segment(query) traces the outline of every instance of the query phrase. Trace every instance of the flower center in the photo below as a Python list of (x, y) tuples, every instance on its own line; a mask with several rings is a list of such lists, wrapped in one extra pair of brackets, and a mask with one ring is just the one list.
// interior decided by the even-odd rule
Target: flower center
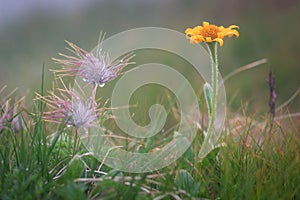
[(213, 25), (209, 25), (205, 27), (204, 26), (201, 32), (201, 35), (204, 37), (210, 37), (212, 40), (218, 37), (219, 28), (217, 26)]

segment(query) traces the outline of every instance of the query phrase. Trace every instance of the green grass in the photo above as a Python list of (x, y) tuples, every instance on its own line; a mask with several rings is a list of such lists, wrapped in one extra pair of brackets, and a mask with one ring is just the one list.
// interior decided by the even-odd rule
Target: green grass
[(56, 132), (50, 136), (46, 126), (39, 118), (39, 114), (43, 105), (39, 104), (34, 115), (30, 115), (30, 123), (26, 124), (28, 128), (16, 133), (11, 129), (2, 130), (0, 134), (0, 199), (117, 199), (197, 199), (201, 198), (216, 199), (300, 199), (300, 136), (297, 130), (299, 123), (288, 119), (275, 122), (270, 131), (270, 120), (264, 120), (266, 127), (260, 133), (265, 139), (262, 144), (256, 144), (253, 138), (251, 142), (245, 137), (253, 135), (258, 124), (252, 119), (244, 123), (238, 134), (232, 135), (235, 130), (227, 130), (226, 135), (223, 139), (227, 146), (213, 150), (201, 163), (196, 157), (201, 143), (200, 130), (192, 145), (178, 161), (163, 169), (149, 173), (135, 174), (120, 172), (103, 165), (99, 171), (97, 170), (102, 163), (90, 155), (84, 147), (80, 146), (76, 156), (71, 158), (73, 142), (71, 132), (63, 126), (57, 128)]
[[(222, 141), (225, 145), (215, 149), (202, 160), (198, 159), (198, 153), (203, 141), (202, 130), (199, 130), (190, 148), (174, 163), (160, 170), (141, 174), (124, 172), (108, 167), (98, 160), (79, 142), (77, 153), (72, 158), (73, 138), (71, 128), (61, 125), (55, 126), (40, 119), (46, 105), (41, 101), (35, 101), (32, 112), (25, 110), (20, 110), (18, 114), (26, 122), (19, 131), (15, 131), (10, 119), (7, 123), (7, 128), (0, 130), (0, 199), (132, 199), (262, 199), (300, 199), (300, 124), (299, 120), (288, 115), (284, 118), (273, 120), (268, 116), (262, 116), (260, 122), (258, 116), (251, 118), (245, 114), (238, 117), (227, 115)], [(178, 122), (178, 116), (174, 117), (178, 111), (179, 107), (171, 94), (167, 91), (161, 91), (161, 94), (169, 94), (170, 99), (152, 98), (142, 106), (147, 108), (154, 103), (168, 105), (175, 108), (166, 109), (173, 118), (167, 124), (165, 137), (158, 135), (149, 140), (140, 140), (126, 150), (145, 152), (162, 146), (173, 137), (173, 133), (176, 127), (170, 128), (174, 122)], [(206, 113), (204, 96), (200, 94), (199, 103), (202, 112)], [(146, 93), (155, 95), (159, 90), (146, 87)], [(124, 135), (116, 127), (113, 134), (120, 136)], [(130, 138), (123, 137), (122, 142), (128, 146)], [(141, 95), (135, 95), (132, 100), (138, 102)], [(44, 95), (44, 86), (42, 82), (40, 95)], [(148, 123), (147, 119), (141, 119), (137, 121)], [(131, 112), (138, 112), (138, 109), (132, 109)], [(204, 119), (200, 124), (205, 127)], [(110, 127), (112, 125), (104, 123)]]

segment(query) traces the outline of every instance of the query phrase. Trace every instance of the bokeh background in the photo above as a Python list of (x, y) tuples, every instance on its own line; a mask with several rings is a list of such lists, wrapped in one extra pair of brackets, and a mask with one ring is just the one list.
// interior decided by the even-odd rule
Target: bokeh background
[[(268, 73), (271, 68), (276, 76), (276, 86), (278, 97), (278, 105), (286, 101), (300, 87), (300, 68), (299, 64), (300, 42), (300, 0), (254, 0), (250, 1), (238, 0), (228, 0), (224, 1), (206, 0), (105, 0), (0, 0), (0, 86), (7, 85), (9, 89), (19, 88), (18, 92), (30, 95), (40, 88), (42, 68), (44, 63), (46, 71), (45, 76), (47, 87), (51, 85), (52, 76), (48, 69), (59, 68), (50, 58), (57, 57), (58, 52), (67, 53), (64, 40), (68, 40), (87, 50), (92, 50), (97, 43), (100, 31), (104, 31), (108, 37), (119, 32), (138, 27), (153, 26), (169, 28), (182, 32), (188, 27), (192, 27), (205, 21), (226, 26), (233, 24), (240, 25), (240, 39), (225, 39), (225, 45), (219, 50), (220, 70), (223, 76), (237, 68), (263, 58), (268, 58), (268, 63), (256, 68), (238, 74), (227, 81), (225, 85), (232, 109), (238, 109), (243, 105), (248, 108), (250, 112), (266, 112), (268, 108), (268, 100), (269, 96), (267, 80)], [(299, 109), (299, 97), (290, 104), (292, 109)]]

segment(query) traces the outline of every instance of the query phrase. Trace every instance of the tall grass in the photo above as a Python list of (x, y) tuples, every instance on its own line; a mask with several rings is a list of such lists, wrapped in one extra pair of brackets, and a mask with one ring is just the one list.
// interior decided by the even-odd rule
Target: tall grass
[[(163, 169), (149, 173), (139, 174), (124, 173), (107, 167), (93, 157), (84, 147), (80, 146), (78, 155), (71, 159), (73, 141), (71, 134), (66, 127), (60, 126), (55, 133), (48, 137), (47, 125), (39, 119), (44, 106), (38, 102), (23, 129), (16, 133), (11, 127), (0, 132), (0, 156), (1, 160), (0, 171), (0, 199), (197, 199), (201, 198), (208, 199), (300, 199), (300, 146), (299, 121), (288, 118), (283, 121), (272, 121), (267, 119), (263, 121), (264, 126), (259, 133), (262, 139), (259, 143), (253, 133), (262, 125), (251, 118), (243, 122), (238, 132), (234, 128), (224, 131), (223, 141), (227, 145), (214, 150), (202, 161), (197, 160), (197, 154), (201, 139), (201, 129), (193, 144), (181, 158), (171, 165)], [(238, 124), (231, 124), (232, 128)], [(274, 123), (271, 130), (271, 123)]]
[[(11, 119), (7, 120), (7, 127), (0, 130), (0, 199), (138, 199), (266, 199), (300, 199), (300, 120), (288, 115), (284, 118), (262, 117), (260, 121), (253, 117), (249, 117), (245, 114), (238, 117), (227, 115), (226, 126), (222, 135), (222, 141), (224, 145), (213, 150), (203, 160), (199, 160), (198, 153), (203, 140), (203, 130), (199, 129), (191, 147), (174, 163), (160, 170), (139, 174), (122, 172), (108, 167), (98, 160), (79, 142), (76, 156), (72, 156), (72, 148), (74, 143), (71, 129), (63, 125), (53, 126), (43, 121), (41, 116), (44, 111), (45, 106), (42, 100), (35, 101), (32, 112), (22, 109), (17, 112), (18, 119), (25, 122), (20, 129), (15, 130)], [(141, 142), (142, 148), (135, 148), (137, 152), (143, 153), (162, 145), (161, 141), (146, 140)], [(168, 95), (173, 97), (167, 101), (158, 98), (156, 103), (163, 102), (173, 107), (168, 109), (170, 114), (176, 115), (176, 100), (174, 96)], [(199, 94), (200, 98), (199, 104), (202, 111), (206, 113), (205, 107), (206, 103), (203, 94)], [(44, 95), (44, 85), (42, 80), (40, 95)], [(201, 127), (205, 127), (205, 120), (200, 121)], [(177, 115), (170, 122), (177, 120)], [(130, 139), (123, 136), (122, 140)], [(122, 135), (116, 132), (116, 136)], [(171, 133), (167, 135), (172, 137)]]

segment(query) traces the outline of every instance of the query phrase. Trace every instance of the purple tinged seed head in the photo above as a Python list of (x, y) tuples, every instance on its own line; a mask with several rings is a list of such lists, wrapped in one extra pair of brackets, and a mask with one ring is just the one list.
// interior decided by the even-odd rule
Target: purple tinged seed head
[(113, 80), (121, 74), (122, 69), (132, 62), (129, 61), (135, 56), (131, 52), (119, 60), (112, 61), (109, 56), (109, 54), (102, 51), (102, 44), (104, 37), (101, 33), (95, 57), (93, 54), (86, 51), (74, 44), (70, 42), (66, 41), (71, 48), (70, 51), (76, 56), (70, 56), (63, 54), (58, 54), (65, 58), (61, 59), (52, 58), (56, 63), (61, 64), (63, 68), (59, 70), (53, 70), (57, 75), (61, 77), (68, 76), (77, 76), (81, 77), (83, 81), (90, 84), (102, 86), (108, 82)]
[(39, 98), (43, 100), (48, 106), (48, 111), (44, 112), (42, 118), (46, 121), (57, 123), (63, 123), (69, 127), (72, 126), (76, 128), (84, 128), (93, 127), (97, 126), (98, 119), (102, 113), (102, 109), (98, 108), (93, 94), (90, 98), (86, 98), (69, 89), (68, 90), (64, 85), (65, 89), (57, 89), (59, 95), (56, 95), (54, 91), (49, 92), (49, 96), (39, 96)]
[[(11, 96), (15, 91), (15, 90), (3, 97), (0, 97), (0, 131), (4, 129), (11, 128), (13, 129), (15, 133), (19, 132), (22, 128), (26, 128), (25, 125), (24, 119), (28, 121), (28, 116), (24, 111), (23, 113), (24, 103), (24, 97), (19, 99), (16, 98), (12, 104)], [(1, 94), (6, 86), (5, 86), (0, 89), (0, 96)]]

